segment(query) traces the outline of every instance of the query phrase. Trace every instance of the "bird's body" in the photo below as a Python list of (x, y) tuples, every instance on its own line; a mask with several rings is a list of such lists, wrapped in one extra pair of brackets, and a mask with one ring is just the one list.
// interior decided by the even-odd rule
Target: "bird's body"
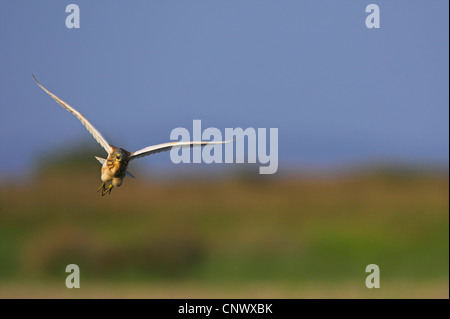
[[(123, 180), (126, 176), (135, 177), (127, 171), (128, 165), (134, 159), (164, 151), (170, 150), (174, 147), (184, 147), (203, 146), (209, 144), (220, 144), (229, 142), (231, 141), (221, 141), (215, 142), (201, 141), (195, 142), (191, 141), (187, 142), (171, 142), (150, 146), (134, 152), (129, 152), (125, 149), (116, 147), (108, 143), (98, 130), (79, 112), (42, 86), (33, 75), (34, 79), (39, 86), (59, 104), (64, 108), (75, 115), (82, 123), (101, 146), (107, 151), (108, 155), (107, 159), (96, 157), (98, 161), (102, 164), (101, 175), (102, 184), (98, 190), (98, 191), (102, 190), (102, 196), (111, 193), (112, 187), (121, 187)], [(110, 182), (109, 186), (105, 185)]]
[(112, 181), (112, 185), (117, 187), (121, 186), (122, 182), (126, 175), (131, 153), (121, 148), (113, 147), (113, 152), (107, 157), (106, 162), (102, 165), (101, 174), (101, 178), (103, 182), (107, 182)]

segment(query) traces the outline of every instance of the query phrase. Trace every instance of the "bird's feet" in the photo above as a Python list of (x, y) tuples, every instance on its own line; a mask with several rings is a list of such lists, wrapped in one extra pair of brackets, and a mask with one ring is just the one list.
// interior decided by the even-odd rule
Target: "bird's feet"
[(113, 186), (114, 185), (110, 185), (107, 187), (105, 187), (106, 185), (104, 181), (97, 191), (98, 193), (101, 189), (102, 193), (102, 197), (103, 196), (107, 194), (110, 194), (112, 190)]
[(110, 194), (112, 190), (113, 186), (111, 183), (108, 187), (108, 188), (105, 189), (103, 193), (102, 191), (102, 196), (107, 195), (105, 194)]

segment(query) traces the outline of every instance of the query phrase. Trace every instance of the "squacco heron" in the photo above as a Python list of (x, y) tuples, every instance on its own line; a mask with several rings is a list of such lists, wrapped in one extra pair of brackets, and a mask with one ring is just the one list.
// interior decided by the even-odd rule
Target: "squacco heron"
[(129, 162), (137, 158), (146, 156), (160, 152), (171, 150), (174, 147), (187, 147), (202, 146), (210, 144), (220, 144), (229, 142), (231, 141), (198, 141), (176, 142), (170, 142), (146, 147), (134, 152), (129, 152), (122, 148), (116, 147), (108, 143), (106, 139), (102, 135), (82, 114), (65, 102), (49, 91), (42, 85), (37, 80), (33, 74), (34, 80), (46, 93), (64, 108), (76, 116), (87, 129), (98, 143), (105, 149), (108, 154), (106, 159), (98, 157), (95, 158), (102, 164), (101, 173), (101, 177), (102, 183), (97, 192), (101, 191), (102, 196), (111, 193), (113, 187), (120, 187), (125, 176), (135, 177), (127, 171)]

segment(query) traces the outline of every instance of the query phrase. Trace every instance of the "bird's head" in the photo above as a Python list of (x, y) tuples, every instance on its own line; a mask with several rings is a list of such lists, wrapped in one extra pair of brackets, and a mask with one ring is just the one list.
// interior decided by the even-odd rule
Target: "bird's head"
[(112, 155), (112, 158), (117, 161), (121, 162), (124, 158), (124, 154), (123, 153), (120, 149), (116, 149)]

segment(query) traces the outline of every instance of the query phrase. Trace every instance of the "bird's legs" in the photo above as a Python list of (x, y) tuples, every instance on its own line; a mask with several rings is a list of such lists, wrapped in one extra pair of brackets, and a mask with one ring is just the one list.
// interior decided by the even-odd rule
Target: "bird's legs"
[(103, 196), (107, 194), (110, 194), (112, 190), (113, 186), (112, 184), (107, 187), (105, 187), (106, 185), (104, 181), (97, 191), (98, 193), (101, 189), (102, 193), (102, 197)]
[(113, 186), (111, 183), (103, 192), (102, 190), (102, 196), (107, 195), (105, 194), (110, 194), (112, 190)]
[(103, 194), (104, 191), (105, 189), (105, 182), (103, 182), (97, 191), (98, 193), (101, 189)]

